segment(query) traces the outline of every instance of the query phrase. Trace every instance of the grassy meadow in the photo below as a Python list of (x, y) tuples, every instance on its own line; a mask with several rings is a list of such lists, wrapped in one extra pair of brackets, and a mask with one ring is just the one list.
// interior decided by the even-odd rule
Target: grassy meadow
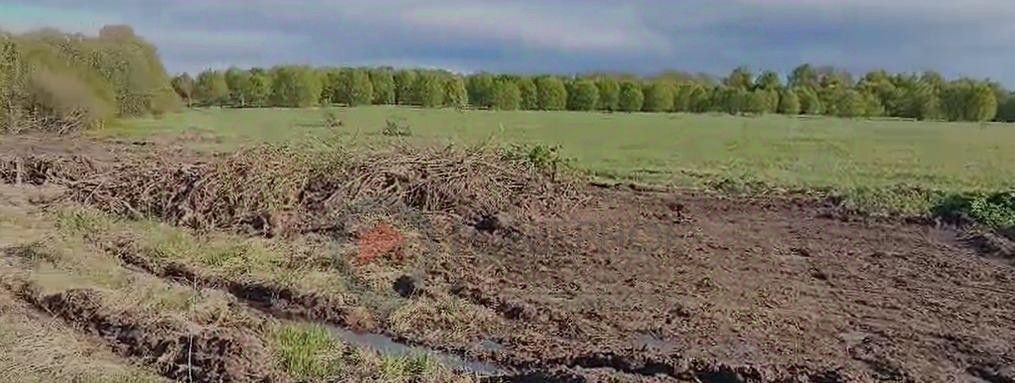
[[(726, 115), (587, 113), (580, 112), (480, 111), (383, 107), (330, 108), (344, 125), (333, 129), (325, 126), (323, 109), (197, 109), (156, 119), (131, 120), (97, 133), (133, 139), (170, 138), (195, 141), (195, 147), (213, 150), (226, 150), (245, 143), (313, 139), (336, 132), (357, 143), (404, 139), (414, 143), (501, 144), (518, 143), (559, 145), (565, 156), (576, 159), (578, 166), (603, 178), (696, 187), (704, 182), (723, 180), (755, 181), (778, 187), (850, 189), (907, 186), (944, 191), (995, 190), (1015, 187), (1015, 125), (993, 124), (793, 117), (780, 116), (736, 117)], [(387, 137), (379, 134), (387, 120), (396, 120), (411, 126), (411, 137)]]

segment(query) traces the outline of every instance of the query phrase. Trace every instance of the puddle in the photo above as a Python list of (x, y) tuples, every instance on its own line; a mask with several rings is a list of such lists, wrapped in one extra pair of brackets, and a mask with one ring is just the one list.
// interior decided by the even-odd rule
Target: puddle
[(633, 342), (636, 347), (640, 347), (649, 350), (653, 350), (665, 353), (672, 353), (678, 350), (678, 345), (674, 342), (663, 339), (649, 333), (641, 333), (635, 337), (634, 336)]
[[(466, 359), (459, 356), (422, 347), (406, 345), (395, 340), (385, 335), (369, 333), (359, 333), (335, 326), (326, 326), (329, 330), (345, 343), (363, 348), (372, 349), (384, 355), (397, 357), (426, 355), (433, 358), (451, 369), (487, 376), (498, 375), (507, 375), (509, 371), (492, 364), (479, 361)], [(502, 348), (502, 346), (493, 341), (482, 341), (491, 348)]]

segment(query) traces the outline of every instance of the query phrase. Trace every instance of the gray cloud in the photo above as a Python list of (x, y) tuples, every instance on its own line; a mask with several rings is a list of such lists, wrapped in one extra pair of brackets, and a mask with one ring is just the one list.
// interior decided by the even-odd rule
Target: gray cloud
[(857, 72), (878, 68), (900, 71), (939, 70), (949, 76), (966, 75), (998, 79), (1013, 85), (1015, 73), (1007, 69), (1015, 63), (1015, 23), (1015, 2), (1000, 0), (956, 0), (944, 2), (917, 0), (634, 0), (622, 2), (604, 0), (510, 1), (482, 0), (394, 0), (352, 1), (340, 0), (158, 1), (96, 0), (85, 4), (67, 0), (0, 1), (0, 25), (13, 30), (48, 25), (82, 31), (110, 22), (128, 23), (157, 45), (171, 71), (190, 71), (233, 64), (267, 66), (279, 63), (418, 66), (441, 67), (462, 71), (578, 72), (592, 70), (621, 70), (648, 73), (669, 69), (722, 74), (741, 64), (786, 72), (801, 62), (838, 65)]

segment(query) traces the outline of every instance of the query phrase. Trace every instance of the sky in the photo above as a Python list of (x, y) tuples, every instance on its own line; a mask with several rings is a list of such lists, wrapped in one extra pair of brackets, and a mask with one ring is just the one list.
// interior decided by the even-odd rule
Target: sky
[(0, 29), (18, 32), (45, 26), (93, 35), (104, 24), (127, 24), (157, 46), (169, 72), (195, 72), (208, 68), (269, 66), (282, 63), (350, 66), (369, 65), (442, 68), (458, 72), (578, 73), (592, 71), (617, 71), (651, 74), (670, 69), (723, 75), (739, 65), (787, 73), (798, 64), (834, 65), (858, 73), (881, 68), (893, 71), (937, 70), (949, 77), (964, 76), (993, 79), (1015, 87), (1015, 1), (1009, 0), (439, 0), (248, 0), (244, 1), (202, 0), (155, 1), (151, 0), (34, 0), (28, 1), (0, 0)]

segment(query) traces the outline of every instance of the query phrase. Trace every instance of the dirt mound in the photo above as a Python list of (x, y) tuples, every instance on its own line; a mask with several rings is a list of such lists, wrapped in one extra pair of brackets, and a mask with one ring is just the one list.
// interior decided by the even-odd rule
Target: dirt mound
[(182, 381), (217, 382), (270, 382), (289, 381), (286, 377), (273, 370), (270, 356), (265, 347), (256, 336), (241, 329), (210, 326), (201, 326), (191, 323), (183, 323), (164, 318), (154, 318), (144, 313), (113, 310), (103, 305), (101, 292), (89, 289), (71, 289), (58, 294), (42, 295), (30, 286), (23, 286), (15, 290), (22, 299), (67, 321), (79, 328), (106, 340), (114, 351), (125, 357), (134, 359), (151, 367), (167, 378)]
[(249, 228), (266, 235), (335, 230), (337, 218), (350, 208), (365, 204), (381, 207), (405, 206), (425, 212), (452, 214), (473, 221), (505, 209), (517, 209), (540, 213), (565, 210), (581, 201), (582, 196), (575, 185), (555, 180), (522, 160), (510, 160), (491, 150), (464, 150), (451, 147), (423, 149), (398, 148), (370, 153), (347, 153), (336, 151), (310, 151), (285, 147), (258, 147), (229, 156), (196, 163), (180, 163), (172, 157), (154, 156), (126, 161), (110, 172), (70, 184), (75, 200), (119, 214), (154, 217), (177, 224), (200, 229)]

